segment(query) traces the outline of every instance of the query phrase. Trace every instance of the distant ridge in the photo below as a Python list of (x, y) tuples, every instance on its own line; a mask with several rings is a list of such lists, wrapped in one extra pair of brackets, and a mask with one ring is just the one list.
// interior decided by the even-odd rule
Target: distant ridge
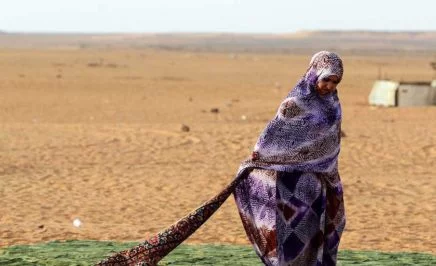
[(10, 33), (0, 32), (0, 47), (29, 48), (76, 48), (80, 49), (93, 48), (150, 48), (168, 50), (217, 52), (239, 52), (286, 53), (305, 53), (325, 49), (356, 54), (415, 53), (421, 54), (436, 53), (436, 31), (420, 32), (391, 32), (359, 30), (355, 31), (303, 31), (292, 33), (268, 34), (264, 33), (254, 34), (228, 33), (129, 33), (123, 34), (119, 33), (107, 34), (64, 34), (42, 33), (38, 34), (20, 33)]

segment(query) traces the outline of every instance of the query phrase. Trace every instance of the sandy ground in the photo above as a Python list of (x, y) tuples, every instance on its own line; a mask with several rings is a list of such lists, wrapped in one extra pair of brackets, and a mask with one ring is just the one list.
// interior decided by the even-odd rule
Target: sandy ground
[[(257, 136), (269, 119), (273, 117), (280, 101), (305, 71), (310, 56), (244, 54), (240, 55), (173, 52), (145, 50), (0, 50), (0, 246), (67, 239), (142, 240), (170, 224), (218, 192), (233, 178), (240, 161), (249, 155)], [(344, 114), (343, 128), (345, 132), (340, 159), (341, 176), (344, 184), (348, 224), (341, 243), (341, 249), (436, 252), (435, 234), (436, 150), (436, 107), (402, 108), (377, 108), (368, 106), (367, 97), (380, 65), (384, 75), (394, 79), (413, 80), (429, 80), (433, 76), (426, 57), (415, 58), (404, 55), (395, 57), (345, 56), (345, 75), (340, 91)], [(192, 243), (248, 243), (232, 198), (188, 241)], [(82, 219), (82, 227), (76, 229), (71, 222), (76, 218)], [(190, 132), (181, 132), (181, 123), (190, 126)], [(211, 108), (219, 108), (218, 114), (210, 112)]]

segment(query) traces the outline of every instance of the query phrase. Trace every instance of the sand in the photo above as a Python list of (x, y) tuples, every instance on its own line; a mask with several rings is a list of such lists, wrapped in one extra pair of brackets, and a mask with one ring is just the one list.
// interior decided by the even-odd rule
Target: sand
[[(23, 50), (3, 49), (0, 55), (0, 246), (68, 239), (127, 240), (142, 240), (171, 224), (222, 189), (233, 177), (241, 161), (251, 153), (252, 146), (268, 120), (273, 117), (280, 101), (305, 71), (310, 56), (252, 54), (194, 53), (147, 50)], [(343, 140), (340, 158), (340, 173), (344, 184), (347, 219), (347, 226), (340, 249), (436, 252), (434, 214), (436, 183), (436, 107), (398, 108), (376, 108), (368, 105), (367, 97), (382, 65), (382, 74), (394, 79), (413, 80), (431, 80), (432, 74), (427, 57), (395, 56), (344, 56), (345, 76), (339, 88), (344, 114), (343, 126), (346, 136)], [(193, 243), (223, 243), (248, 244), (232, 197), (224, 205), (188, 242)], [(83, 221), (80, 228), (73, 227), (75, 217)], [(182, 123), (190, 127), (189, 133), (181, 131)], [(218, 108), (218, 113), (209, 112), (213, 108)]]

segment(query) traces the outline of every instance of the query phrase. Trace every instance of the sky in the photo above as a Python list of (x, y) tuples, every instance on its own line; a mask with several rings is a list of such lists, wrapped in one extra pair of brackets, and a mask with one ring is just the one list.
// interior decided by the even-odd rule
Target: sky
[(116, 33), (125, 32), (129, 33), (152, 32), (224, 32), (247, 33), (285, 33), (306, 30), (365, 30), (388, 31), (436, 31), (436, 0), (299, 0), (175, 0), (22, 0), (4, 0), (0, 8), (0, 31), (15, 32), (55, 32), (78, 33)]

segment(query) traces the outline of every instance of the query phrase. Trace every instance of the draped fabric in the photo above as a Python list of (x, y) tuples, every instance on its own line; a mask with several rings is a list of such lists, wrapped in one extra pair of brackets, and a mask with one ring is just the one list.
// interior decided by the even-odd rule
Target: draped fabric
[(269, 122), (256, 143), (252, 156), (242, 163), (234, 180), (216, 196), (165, 230), (134, 248), (115, 254), (103, 261), (98, 265), (154, 265), (193, 233), (214, 213), (233, 192), (244, 229), (256, 252), (265, 265), (335, 265), (338, 246), (345, 224), (343, 193), (338, 171), (338, 158), (340, 143), (341, 110), (337, 92), (319, 96), (315, 89), (318, 81), (334, 74), (341, 80), (343, 73), (342, 62), (338, 55), (325, 50), (314, 55), (305, 74), (282, 102), (275, 117)]
[(240, 171), (235, 179), (219, 193), (214, 197), (169, 227), (142, 243), (130, 249), (119, 252), (112, 255), (106, 259), (98, 263), (97, 265), (111, 266), (126, 265), (141, 265), (148, 266), (157, 265), (158, 262), (186, 239), (198, 229), (204, 222), (208, 220), (213, 213), (217, 210), (234, 191), (236, 187), (251, 169), (247, 168)]

